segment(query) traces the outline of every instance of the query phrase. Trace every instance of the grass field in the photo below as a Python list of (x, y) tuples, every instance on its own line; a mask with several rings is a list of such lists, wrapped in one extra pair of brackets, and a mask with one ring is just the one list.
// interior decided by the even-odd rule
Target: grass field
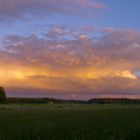
[(49, 105), (45, 104), (41, 105), (37, 104), (31, 105), (24, 104), (26, 105), (0, 105), (0, 140), (140, 140), (140, 105), (94, 105), (64, 104), (55, 104)]

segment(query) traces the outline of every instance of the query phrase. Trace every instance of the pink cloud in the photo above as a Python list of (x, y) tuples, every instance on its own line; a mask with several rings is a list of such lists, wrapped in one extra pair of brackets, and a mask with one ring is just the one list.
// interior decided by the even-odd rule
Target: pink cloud
[(91, 0), (70, 0), (71, 3), (74, 3), (81, 6), (82, 7), (87, 8), (100, 9), (106, 9), (108, 6), (106, 4), (99, 2), (98, 2), (94, 0), (93, 1)]

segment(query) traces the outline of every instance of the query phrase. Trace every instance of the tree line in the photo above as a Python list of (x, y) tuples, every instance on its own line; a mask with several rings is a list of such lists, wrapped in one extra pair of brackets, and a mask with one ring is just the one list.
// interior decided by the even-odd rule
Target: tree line
[(34, 103), (39, 104), (45, 104), (45, 103), (49, 104), (58, 103), (62, 104), (63, 103), (71, 103), (86, 104), (140, 104), (140, 99), (135, 99), (119, 98), (99, 98), (91, 99), (87, 101), (79, 100), (64, 100), (60, 99), (48, 98), (7, 98), (7, 102), (11, 104), (14, 103), (22, 104), (27, 103), (36, 104)]
[(91, 99), (86, 102), (89, 104), (140, 104), (140, 99), (135, 99), (121, 98), (93, 98), (95, 99)]

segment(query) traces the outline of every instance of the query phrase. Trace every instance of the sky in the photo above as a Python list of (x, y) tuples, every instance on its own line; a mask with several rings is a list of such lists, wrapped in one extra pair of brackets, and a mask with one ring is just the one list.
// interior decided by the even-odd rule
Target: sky
[(140, 34), (140, 20), (139, 16), (140, 10), (140, 0), (58, 0), (0, 0), (0, 85), (6, 88), (7, 97), (48, 97), (68, 99), (82, 99), (86, 100), (92, 98), (140, 98)]

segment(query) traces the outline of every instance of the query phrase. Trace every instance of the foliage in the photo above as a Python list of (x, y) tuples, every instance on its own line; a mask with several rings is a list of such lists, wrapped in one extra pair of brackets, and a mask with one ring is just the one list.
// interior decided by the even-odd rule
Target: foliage
[(2, 87), (0, 87), (0, 103), (6, 103), (7, 101), (7, 99), (4, 88)]

